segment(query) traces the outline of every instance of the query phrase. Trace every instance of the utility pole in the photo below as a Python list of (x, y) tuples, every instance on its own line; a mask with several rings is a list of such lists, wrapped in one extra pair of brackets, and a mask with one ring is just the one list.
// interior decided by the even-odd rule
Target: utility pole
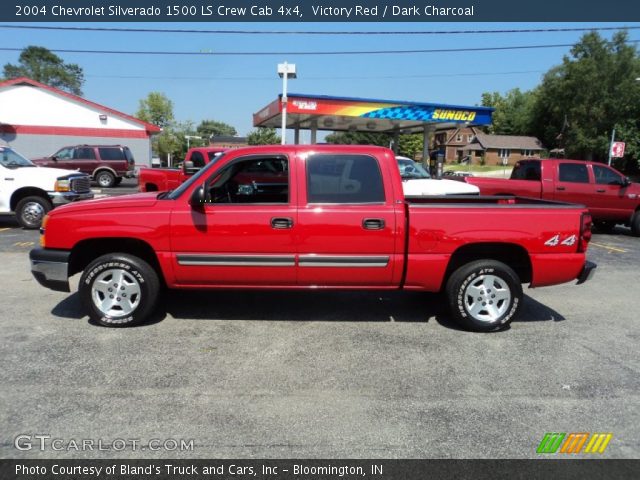
[(612, 158), (612, 149), (615, 137), (615, 128), (613, 128), (612, 132), (611, 139), (609, 147), (608, 158), (608, 165), (611, 166)]

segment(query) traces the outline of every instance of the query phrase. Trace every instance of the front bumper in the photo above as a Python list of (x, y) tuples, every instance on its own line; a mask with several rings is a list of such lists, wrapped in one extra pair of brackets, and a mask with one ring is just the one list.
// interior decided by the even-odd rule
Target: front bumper
[(70, 292), (68, 277), (70, 252), (63, 250), (53, 250), (41, 248), (35, 248), (30, 251), (31, 271), (34, 277), (39, 283), (45, 287), (55, 291)]
[(586, 261), (584, 266), (579, 276), (577, 277), (577, 281), (576, 285), (579, 285), (591, 279), (595, 273), (596, 267), (597, 269), (597, 264), (589, 261)]
[(94, 197), (93, 192), (79, 193), (71, 191), (69, 192), (48, 192), (48, 196), (49, 196), (54, 206), (62, 205), (76, 201), (83, 200), (93, 199)]

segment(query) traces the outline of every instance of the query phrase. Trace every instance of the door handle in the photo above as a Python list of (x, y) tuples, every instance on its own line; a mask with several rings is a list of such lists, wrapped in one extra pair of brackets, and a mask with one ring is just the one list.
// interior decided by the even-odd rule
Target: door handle
[(288, 217), (275, 217), (271, 219), (271, 227), (275, 229), (287, 229), (292, 228), (293, 224), (293, 219)]
[(385, 223), (384, 219), (370, 218), (365, 218), (362, 222), (362, 226), (364, 229), (371, 230), (379, 230), (384, 229), (385, 225)]
[(599, 193), (604, 193), (605, 191), (605, 189), (597, 189), (596, 192)]
[(564, 191), (566, 188), (562, 186), (558, 186), (557, 189), (557, 190)]

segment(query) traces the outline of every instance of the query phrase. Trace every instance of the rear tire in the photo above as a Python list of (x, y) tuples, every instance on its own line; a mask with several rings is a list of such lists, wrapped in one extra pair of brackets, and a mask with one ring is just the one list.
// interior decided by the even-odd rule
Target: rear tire
[(99, 186), (103, 188), (110, 188), (115, 185), (116, 177), (109, 171), (104, 170), (97, 173), (95, 179)]
[(29, 196), (22, 199), (17, 203), (16, 210), (16, 218), (19, 224), (25, 229), (39, 229), (45, 216), (52, 208), (52, 206), (48, 199), (40, 196)]
[(633, 235), (637, 237), (640, 237), (640, 211), (636, 211), (636, 212), (632, 218), (631, 223), (631, 230)]
[(489, 259), (484, 259), (471, 262), (457, 269), (448, 280), (446, 287), (446, 293), (451, 313), (454, 319), (463, 327), (473, 331), (486, 332), (501, 329), (507, 326), (517, 314), (522, 303), (523, 294), (519, 277), (510, 267), (501, 262)]
[(155, 307), (160, 287), (159, 279), (155, 270), (145, 261), (135, 256), (122, 253), (114, 253), (99, 257), (86, 267), (80, 279), (79, 288), (80, 297), (91, 319), (101, 325), (109, 327), (127, 327), (141, 323), (149, 317)]

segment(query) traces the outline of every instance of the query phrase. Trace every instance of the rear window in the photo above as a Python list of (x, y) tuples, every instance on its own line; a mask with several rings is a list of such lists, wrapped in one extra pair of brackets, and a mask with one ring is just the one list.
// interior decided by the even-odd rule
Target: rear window
[(100, 156), (102, 160), (127, 160), (123, 151), (121, 148), (113, 148), (103, 147), (98, 149)]
[(342, 155), (318, 154), (307, 157), (307, 189), (308, 203), (384, 203), (385, 199), (382, 177), (378, 163), (374, 157), (363, 155)]
[(589, 177), (587, 168), (587, 164), (571, 163), (559, 163), (559, 181), (563, 182), (578, 183), (589, 183)]
[(126, 148), (123, 149), (127, 160), (130, 163), (135, 163), (133, 155), (129, 148), (124, 147)]
[(514, 168), (510, 179), (522, 180), (541, 181), (541, 168), (539, 160), (534, 162), (518, 162)]

